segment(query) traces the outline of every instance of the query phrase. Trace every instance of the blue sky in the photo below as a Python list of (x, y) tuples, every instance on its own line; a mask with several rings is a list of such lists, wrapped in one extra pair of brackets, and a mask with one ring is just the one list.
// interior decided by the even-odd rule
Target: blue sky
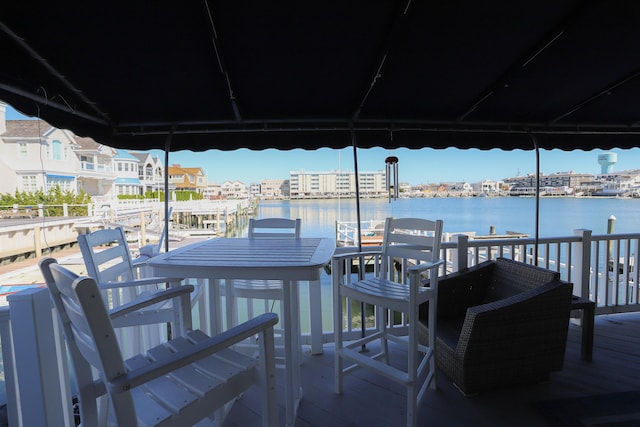
[[(386, 157), (391, 155), (399, 157), (398, 168), (400, 181), (414, 184), (421, 184), (460, 181), (474, 182), (486, 179), (498, 180), (519, 175), (535, 173), (535, 152), (522, 150), (506, 151), (496, 149), (485, 151), (474, 149), (465, 150), (455, 149), (436, 150), (432, 149), (411, 150), (405, 149), (390, 150), (378, 148), (376, 149), (358, 149), (358, 164), (360, 172), (384, 170)], [(198, 153), (188, 151), (172, 152), (169, 157), (169, 164), (179, 164), (184, 167), (201, 167), (206, 171), (208, 181), (221, 183), (227, 180), (239, 180), (246, 183), (257, 182), (263, 179), (289, 179), (289, 171), (304, 171), (354, 170), (353, 153), (352, 147), (341, 150), (322, 149), (310, 151), (304, 150), (281, 151), (275, 150), (252, 151), (244, 149), (229, 152), (214, 150)], [(570, 171), (593, 174), (601, 172), (596, 158), (604, 150), (580, 151), (543, 150), (540, 155), (541, 171), (546, 174)], [(618, 161), (613, 171), (640, 169), (640, 149), (625, 150), (609, 150), (618, 154)], [(8, 106), (6, 119), (13, 120), (26, 118)], [(164, 151), (154, 150), (154, 155), (159, 155), (164, 162)]]

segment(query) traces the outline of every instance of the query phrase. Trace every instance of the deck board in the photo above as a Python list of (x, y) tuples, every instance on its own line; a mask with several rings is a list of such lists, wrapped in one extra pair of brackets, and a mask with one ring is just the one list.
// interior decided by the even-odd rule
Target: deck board
[[(593, 362), (580, 360), (580, 327), (572, 324), (570, 328), (563, 370), (552, 374), (548, 382), (509, 388), (481, 394), (471, 398), (462, 396), (446, 376), (438, 374), (438, 391), (428, 391), (420, 407), (418, 425), (455, 427), (460, 426), (481, 426), (510, 427), (515, 425), (536, 427), (548, 425), (532, 404), (542, 400), (593, 395), (640, 389), (640, 313), (596, 316)], [(333, 344), (326, 344), (324, 355), (310, 356), (306, 351), (301, 369), (304, 396), (299, 408), (296, 426), (400, 426), (405, 424), (405, 397), (403, 388), (367, 371), (360, 371), (345, 378), (344, 394), (336, 395), (333, 390)], [(245, 394), (235, 405), (224, 425), (228, 427), (260, 425), (258, 392), (252, 391)], [(284, 420), (284, 400), (283, 375), (279, 372), (278, 385), (280, 420)], [(399, 356), (402, 350), (395, 348)]]

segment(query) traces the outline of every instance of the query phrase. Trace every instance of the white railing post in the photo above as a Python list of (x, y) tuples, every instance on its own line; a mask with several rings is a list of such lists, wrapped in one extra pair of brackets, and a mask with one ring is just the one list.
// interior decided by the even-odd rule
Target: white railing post
[(0, 308), (0, 343), (2, 348), (3, 368), (6, 392), (7, 406), (7, 413), (8, 421), (10, 426), (23, 426), (22, 419), (18, 410), (18, 401), (17, 375), (15, 368), (13, 345), (11, 333), (10, 314), (8, 305)]
[(66, 351), (58, 320), (54, 315), (52, 304), (47, 289), (41, 288), (33, 288), (8, 296), (15, 359), (16, 385), (17, 392), (16, 399), (23, 426), (48, 426), (52, 427), (73, 425), (72, 403), (67, 366)]
[(457, 250), (454, 251), (453, 260), (452, 264), (455, 271), (459, 271), (468, 268), (468, 252), (469, 248), (468, 245), (469, 239), (468, 235), (464, 234), (458, 234), (453, 236), (455, 241), (457, 245)]
[(574, 265), (574, 273), (573, 277), (574, 289), (574, 294), (587, 298), (590, 298), (590, 273), (591, 265), (590, 261), (591, 257), (592, 230), (582, 229), (576, 229), (573, 233), (581, 237), (580, 242), (577, 242), (573, 251), (573, 255), (569, 265)]

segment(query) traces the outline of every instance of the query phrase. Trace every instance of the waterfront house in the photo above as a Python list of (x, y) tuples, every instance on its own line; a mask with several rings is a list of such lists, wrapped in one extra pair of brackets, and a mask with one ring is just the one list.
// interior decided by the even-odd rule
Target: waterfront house
[(114, 165), (114, 169), (118, 176), (115, 181), (116, 194), (121, 195), (138, 195), (142, 194), (142, 185), (140, 180), (138, 171), (139, 167), (139, 160), (138, 158), (123, 150), (116, 150), (116, 153), (113, 159)]
[[(108, 203), (119, 194), (137, 195), (162, 186), (164, 179), (164, 167), (158, 157), (153, 157), (148, 153), (114, 149), (98, 142), (91, 138), (78, 136), (69, 130), (59, 129), (40, 119), (34, 120), (6, 120), (6, 104), (0, 102), (0, 181), (0, 193), (12, 193), (18, 191), (32, 192), (42, 188), (45, 192), (55, 186), (74, 192), (83, 191), (93, 197), (95, 203)], [(204, 175), (200, 168), (193, 168), (196, 174)], [(202, 177), (197, 182), (202, 183)]]
[(621, 196), (635, 194), (640, 188), (640, 170), (631, 170), (629, 171), (603, 173), (596, 176), (596, 181), (601, 182), (601, 189), (593, 194), (599, 196)]
[(114, 195), (114, 183), (117, 177), (114, 172), (113, 163), (113, 158), (116, 153), (116, 150), (103, 144), (101, 144), (90, 138), (80, 137), (75, 136), (74, 152), (79, 160), (79, 167), (75, 172), (78, 178), (78, 187), (93, 197), (95, 203), (99, 203), (103, 202), (108, 204)]
[(205, 171), (199, 167), (183, 167), (179, 164), (173, 164), (167, 168), (169, 184), (177, 190), (200, 192), (204, 192), (207, 186)]
[(259, 194), (260, 198), (265, 199), (275, 199), (288, 198), (290, 195), (290, 189), (289, 180), (279, 179), (265, 179), (260, 182), (259, 189)]
[(155, 157), (150, 154), (151, 153), (130, 151), (129, 153), (138, 159), (138, 175), (141, 186), (141, 194), (145, 194), (148, 191), (156, 191), (164, 189), (164, 167), (159, 157)]
[(41, 120), (5, 120), (5, 104), (0, 102), (0, 193), (12, 193), (17, 190), (31, 192), (41, 189), (47, 190), (57, 185), (63, 190), (77, 191), (78, 182), (75, 171), (79, 168), (79, 161), (73, 152), (75, 141), (72, 132), (58, 129)]
[(223, 197), (229, 199), (241, 199), (249, 197), (249, 192), (245, 184), (240, 181), (236, 180), (234, 181), (226, 181), (221, 185), (221, 189)]

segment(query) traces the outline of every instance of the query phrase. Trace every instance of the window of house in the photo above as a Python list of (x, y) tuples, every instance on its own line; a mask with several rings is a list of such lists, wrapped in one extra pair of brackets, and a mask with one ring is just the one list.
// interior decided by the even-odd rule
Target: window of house
[(57, 160), (63, 160), (63, 155), (62, 142), (58, 140), (54, 140), (52, 143), (52, 159)]
[(22, 141), (18, 142), (18, 157), (23, 158), (27, 158), (28, 156), (28, 146), (26, 141)]
[(81, 155), (80, 157), (81, 165), (82, 163), (82, 168), (86, 170), (95, 170), (95, 166), (93, 162), (93, 158), (94, 157), (90, 156)]
[(59, 186), (62, 191), (74, 191), (73, 182), (74, 184), (74, 179), (70, 178), (55, 176), (47, 176), (46, 181), (46, 187), (47, 191), (49, 191), (57, 186)]
[(22, 185), (23, 191), (28, 192), (33, 192), (37, 191), (37, 185), (36, 176), (34, 175), (23, 175), (22, 178)]

